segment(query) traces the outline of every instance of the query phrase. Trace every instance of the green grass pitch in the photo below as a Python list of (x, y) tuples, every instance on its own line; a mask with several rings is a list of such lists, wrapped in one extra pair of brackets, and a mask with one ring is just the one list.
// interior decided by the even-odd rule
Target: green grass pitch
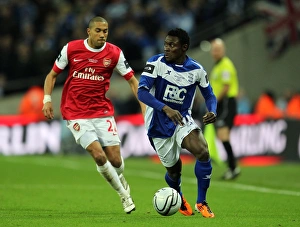
[[(136, 210), (130, 214), (124, 213), (118, 196), (97, 172), (92, 158), (87, 155), (77, 156), (56, 156), (43, 155), (39, 156), (0, 156), (0, 226), (7, 227), (25, 226), (34, 227), (54, 227), (58, 226), (68, 227), (117, 226), (140, 227), (147, 226), (151, 227), (162, 226), (182, 227), (187, 226), (226, 227), (287, 227), (300, 226), (300, 163), (283, 163), (279, 165), (262, 167), (241, 167), (242, 171), (240, 178), (230, 182), (223, 182), (218, 179), (226, 168), (222, 166), (213, 165), (213, 175), (210, 188), (207, 197), (208, 202), (216, 217), (212, 219), (205, 219), (199, 213), (189, 217), (183, 216), (179, 212), (172, 216), (166, 217), (161, 216), (154, 211), (152, 204), (152, 197), (156, 190), (167, 185), (164, 180), (165, 170), (161, 165), (153, 162), (148, 158), (129, 158), (125, 160), (125, 175), (131, 187), (131, 193), (136, 205)], [(193, 171), (194, 164), (184, 164), (182, 176), (182, 187), (184, 195), (193, 207), (196, 199), (196, 182)]]

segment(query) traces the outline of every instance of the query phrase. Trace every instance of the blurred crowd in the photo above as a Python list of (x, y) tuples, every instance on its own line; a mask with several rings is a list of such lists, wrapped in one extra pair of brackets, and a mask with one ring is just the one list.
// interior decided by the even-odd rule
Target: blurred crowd
[[(162, 51), (162, 44), (166, 31), (175, 27), (180, 27), (189, 32), (191, 36), (199, 31), (201, 25), (210, 23), (223, 15), (235, 18), (240, 17), (251, 0), (0, 0), (0, 96), (7, 93), (27, 90), (30, 86), (42, 84), (45, 76), (52, 66), (53, 62), (61, 49), (68, 41), (81, 38), (86, 38), (86, 29), (88, 21), (95, 15), (101, 15), (110, 22), (110, 30), (109, 41), (121, 47), (133, 69), (137, 71), (142, 69), (146, 59), (155, 53)], [(62, 77), (57, 83), (64, 81)]]
[(300, 119), (300, 92), (298, 91), (293, 91), (289, 89), (288, 89), (280, 96), (276, 96), (274, 92), (272, 90), (266, 89), (258, 98), (255, 104), (252, 112), (264, 118), (271, 119), (289, 118), (296, 119)]
[[(204, 26), (209, 26), (216, 22), (216, 18), (231, 18), (237, 20), (242, 17), (247, 7), (256, 0), (0, 0), (0, 97), (15, 92), (25, 92), (36, 85), (41, 86), (56, 57), (61, 49), (68, 41), (81, 38), (86, 38), (86, 28), (90, 18), (96, 15), (102, 16), (110, 22), (110, 32), (108, 41), (120, 46), (123, 50), (128, 61), (135, 71), (141, 70), (147, 58), (154, 54), (162, 51), (165, 34), (170, 28), (180, 27), (188, 31), (193, 40), (191, 48), (196, 47), (201, 40), (192, 38), (203, 31)], [(293, 116), (300, 119), (300, 102), (299, 93), (290, 91), (277, 98), (272, 91), (267, 90), (258, 98), (256, 103), (251, 103), (245, 91), (241, 88), (238, 103), (238, 114), (256, 113), (266, 117), (275, 118), (295, 115)], [(139, 107), (132, 97), (128, 97), (128, 101), (117, 103), (117, 114), (127, 114), (139, 112)], [(63, 83), (63, 76), (58, 79), (57, 83)], [(20, 106), (20, 111), (28, 111)]]
[(242, 87), (239, 92), (238, 100), (238, 114), (255, 114), (259, 116), (264, 119), (276, 119), (285, 118), (300, 119), (300, 91), (290, 89), (286, 88), (282, 94), (277, 94), (271, 89), (265, 89), (255, 101), (251, 102), (247, 96), (247, 94)]

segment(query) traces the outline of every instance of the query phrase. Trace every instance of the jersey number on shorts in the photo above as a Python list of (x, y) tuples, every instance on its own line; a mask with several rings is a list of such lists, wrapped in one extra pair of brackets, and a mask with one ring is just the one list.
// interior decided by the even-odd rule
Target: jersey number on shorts
[(112, 121), (108, 119), (108, 120), (105, 121), (109, 124), (108, 131), (108, 132), (112, 132), (114, 134), (112, 135), (117, 135), (117, 130), (115, 125)]

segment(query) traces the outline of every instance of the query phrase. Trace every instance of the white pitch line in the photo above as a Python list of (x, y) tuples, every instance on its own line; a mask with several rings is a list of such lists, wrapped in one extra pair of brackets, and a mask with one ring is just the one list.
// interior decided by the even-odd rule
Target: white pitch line
[[(257, 192), (261, 193), (265, 193), (282, 195), (286, 195), (300, 197), (300, 192), (287, 190), (282, 190), (256, 186), (243, 184), (232, 182), (223, 182), (213, 181), (213, 186), (224, 187), (240, 190)], [(70, 160), (61, 160), (58, 162), (50, 161), (46, 161), (42, 159), (38, 159), (31, 163), (33, 164), (47, 166), (57, 166), (62, 167), (68, 169), (77, 169), (79, 170), (84, 168), (80, 166), (78, 162)], [(158, 173), (154, 172), (137, 170), (129, 169), (125, 169), (125, 174), (128, 175), (128, 174), (132, 176), (139, 176), (146, 177), (146, 178), (158, 180), (159, 179), (164, 178), (164, 173)], [(185, 178), (184, 181), (185, 183), (196, 184), (196, 179), (192, 178)], [(19, 162), (21, 161), (16, 161), (8, 160), (11, 162)]]
[[(61, 167), (67, 169), (77, 170), (84, 169), (80, 164), (80, 163), (76, 161), (59, 159), (58, 160), (48, 159), (43, 159), (41, 156), (41, 158), (29, 160), (25, 163), (28, 164), (28, 163), (40, 166), (46, 166), (57, 167)], [(23, 160), (15, 159), (7, 159), (6, 162), (15, 163), (24, 163), (24, 161)]]
[(298, 197), (300, 196), (300, 192), (294, 191), (285, 190), (273, 189), (264, 187), (260, 187), (256, 186), (248, 185), (237, 183), (232, 183), (234, 182), (228, 183), (214, 182), (214, 185), (222, 186), (223, 187), (232, 188), (241, 190), (257, 192), (262, 193), (276, 194), (283, 195), (298, 196)]
[[(231, 182), (223, 182), (213, 181), (211, 185), (219, 187), (225, 188), (223, 187), (229, 188), (247, 191), (251, 191), (255, 192), (272, 194), (285, 195), (300, 197), (300, 192), (295, 191), (283, 190), (255, 186), (237, 183)], [(150, 179), (160, 179), (164, 177), (164, 173), (160, 174), (146, 171), (142, 171), (138, 170), (134, 171), (130, 170), (130, 175), (138, 175), (149, 178)], [(185, 178), (183, 182), (191, 184), (196, 184), (196, 179), (192, 178)], [(127, 170), (126, 173), (128, 173)]]
[(66, 189), (77, 190), (75, 189), (82, 190), (98, 190), (102, 187), (104, 187), (101, 184), (97, 185), (73, 185), (55, 184), (14, 184), (6, 185), (0, 184), (0, 189), (9, 189), (26, 190), (31, 189), (31, 190), (35, 189), (44, 190), (59, 190)]

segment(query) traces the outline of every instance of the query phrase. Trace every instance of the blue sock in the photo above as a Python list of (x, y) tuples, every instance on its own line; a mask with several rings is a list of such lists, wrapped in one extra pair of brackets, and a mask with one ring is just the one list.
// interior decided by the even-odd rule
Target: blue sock
[(165, 180), (168, 185), (172, 188), (173, 188), (181, 194), (179, 195), (182, 195), (181, 188), (181, 178), (176, 179), (172, 179), (168, 174), (167, 171), (165, 175)]
[(202, 162), (197, 160), (195, 166), (194, 171), (197, 179), (198, 193), (197, 199), (197, 203), (201, 203), (206, 200), (206, 194), (208, 187), (209, 189), (211, 175), (212, 171), (211, 160), (210, 160), (206, 162)]

